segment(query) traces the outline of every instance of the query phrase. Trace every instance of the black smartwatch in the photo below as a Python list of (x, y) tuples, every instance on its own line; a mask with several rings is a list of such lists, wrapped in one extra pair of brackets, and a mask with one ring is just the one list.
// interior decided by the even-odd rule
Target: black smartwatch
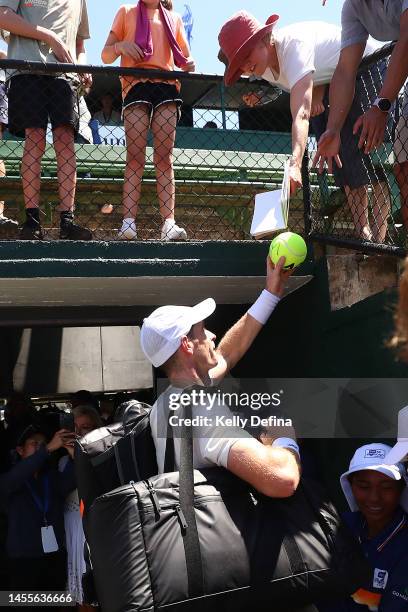
[(377, 106), (382, 112), (387, 113), (391, 110), (391, 108), (392, 104), (390, 100), (386, 98), (376, 98), (374, 102), (373, 101), (373, 106)]

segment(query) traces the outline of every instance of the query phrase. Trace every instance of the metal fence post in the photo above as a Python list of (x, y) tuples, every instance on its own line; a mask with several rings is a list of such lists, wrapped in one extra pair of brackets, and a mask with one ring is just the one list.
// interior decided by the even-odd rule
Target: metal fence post
[(225, 88), (224, 83), (225, 82), (221, 81), (220, 86), (220, 100), (221, 104), (222, 122), (222, 126), (225, 131), (227, 129), (226, 120), (225, 96)]
[(311, 193), (309, 175), (309, 155), (307, 146), (302, 161), (302, 166), (301, 170), (302, 174), (303, 194), (304, 214), (305, 237), (309, 237), (311, 232)]

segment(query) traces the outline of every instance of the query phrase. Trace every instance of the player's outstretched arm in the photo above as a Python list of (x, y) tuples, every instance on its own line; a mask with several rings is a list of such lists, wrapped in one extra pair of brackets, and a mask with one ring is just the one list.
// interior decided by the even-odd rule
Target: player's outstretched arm
[(275, 267), (268, 256), (267, 259), (267, 272), (265, 288), (266, 292), (262, 294), (260, 299), (264, 298), (265, 302), (266, 314), (266, 320), (262, 322), (256, 319), (250, 314), (251, 309), (228, 330), (222, 339), (217, 349), (218, 363), (209, 373), (212, 380), (217, 382), (221, 380), (236, 364), (248, 350), (276, 305), (283, 294), (285, 284), (292, 271), (285, 271), (283, 267), (285, 263), (285, 258), (281, 257)]

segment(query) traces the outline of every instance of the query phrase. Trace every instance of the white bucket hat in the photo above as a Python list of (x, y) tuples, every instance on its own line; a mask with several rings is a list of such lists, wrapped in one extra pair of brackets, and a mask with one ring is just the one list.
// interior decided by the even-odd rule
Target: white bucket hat
[(387, 455), (384, 462), (387, 464), (393, 464), (402, 461), (406, 458), (408, 459), (408, 405), (406, 407), (400, 410), (398, 414), (398, 427), (397, 442)]
[(350, 474), (364, 470), (371, 470), (379, 472), (395, 480), (405, 480), (406, 486), (401, 497), (401, 505), (407, 513), (408, 511), (408, 482), (405, 468), (402, 463), (398, 463), (390, 465), (384, 463), (385, 458), (391, 449), (391, 447), (387, 445), (379, 443), (372, 443), (361, 447), (357, 449), (352, 458), (349, 466), (349, 470), (341, 475), (340, 480), (341, 487), (349, 505), (350, 509), (354, 512), (358, 510), (358, 506), (354, 497), (349, 479)]
[(203, 321), (213, 313), (216, 307), (216, 303), (211, 297), (192, 307), (182, 306), (164, 306), (157, 309), (148, 317), (144, 319), (140, 337), (142, 350), (147, 358), (156, 368), (163, 364), (177, 351), (180, 346), (182, 337), (186, 335), (194, 324)]

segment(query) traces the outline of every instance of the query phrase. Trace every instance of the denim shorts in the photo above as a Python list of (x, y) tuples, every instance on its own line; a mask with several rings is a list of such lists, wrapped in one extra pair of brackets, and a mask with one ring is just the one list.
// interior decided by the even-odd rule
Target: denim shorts
[(8, 122), (8, 99), (5, 85), (4, 84), (0, 82), (0, 123), (3, 127), (7, 126)]
[[(353, 189), (367, 185), (386, 181), (386, 177), (382, 167), (374, 163), (371, 157), (358, 148), (359, 134), (353, 135), (353, 127), (356, 121), (372, 104), (377, 96), (382, 84), (382, 65), (374, 65), (359, 75), (356, 81), (355, 95), (348, 115), (341, 132), (340, 158), (342, 162), (342, 168), (338, 168), (337, 164), (333, 163), (333, 172), (336, 184), (341, 187), (346, 186)], [(329, 87), (327, 85), (323, 101), (325, 108), (325, 112), (311, 119), (311, 126), (317, 142), (326, 129), (329, 112)]]

